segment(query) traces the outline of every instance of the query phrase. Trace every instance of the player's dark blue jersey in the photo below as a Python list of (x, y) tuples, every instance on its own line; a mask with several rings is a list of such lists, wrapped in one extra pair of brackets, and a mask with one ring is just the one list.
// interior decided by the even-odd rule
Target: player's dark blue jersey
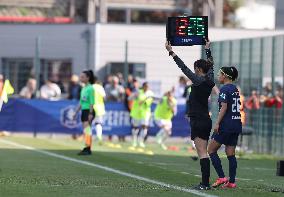
[(239, 92), (236, 86), (232, 84), (226, 84), (221, 88), (218, 101), (219, 103), (219, 112), (221, 108), (221, 103), (227, 103), (227, 110), (221, 122), (220, 121), (219, 131), (222, 132), (237, 133), (241, 133), (242, 129), (242, 127), (240, 109), (241, 104)]

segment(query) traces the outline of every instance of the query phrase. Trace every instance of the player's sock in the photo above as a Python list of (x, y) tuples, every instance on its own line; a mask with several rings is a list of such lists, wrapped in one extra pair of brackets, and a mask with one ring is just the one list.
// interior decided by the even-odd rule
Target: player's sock
[(162, 140), (161, 143), (163, 144), (166, 140), (168, 137), (169, 136), (167, 131), (165, 129), (164, 132), (163, 131), (161, 138), (162, 136)]
[(162, 140), (162, 137), (164, 130), (162, 127), (157, 134), (156, 136), (157, 140), (157, 143), (160, 144), (161, 144)]
[(137, 128), (133, 128), (132, 131), (133, 142), (133, 146), (137, 146), (138, 141), (138, 137), (139, 129)]
[(147, 134), (148, 129), (146, 128), (142, 129), (141, 129), (139, 137), (139, 144), (143, 149), (145, 147), (144, 140)]
[(229, 182), (231, 183), (235, 183), (236, 172), (237, 166), (237, 161), (235, 155), (231, 155), (233, 156), (227, 156), (227, 157), (229, 161), (229, 175), (230, 177)]
[(102, 126), (101, 124), (96, 124), (95, 126), (97, 137), (99, 141), (102, 141), (102, 129), (103, 131)]
[(85, 141), (86, 147), (90, 147), (91, 149), (92, 143), (92, 134), (91, 127), (89, 126), (84, 129)]
[(209, 158), (203, 158), (199, 160), (201, 161), (200, 162), (202, 177), (202, 184), (205, 186), (209, 186), (210, 170), (210, 162)]
[(211, 162), (215, 169), (219, 177), (219, 178), (223, 178), (225, 177), (224, 170), (223, 172), (221, 161), (217, 153), (218, 152), (213, 152), (215, 153), (212, 153), (209, 155), (211, 160)]

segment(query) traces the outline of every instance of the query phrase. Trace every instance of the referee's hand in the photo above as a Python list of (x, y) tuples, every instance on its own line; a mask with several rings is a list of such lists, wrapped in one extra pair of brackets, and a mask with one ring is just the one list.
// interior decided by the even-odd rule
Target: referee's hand
[(166, 49), (168, 52), (172, 51), (172, 47), (169, 41), (166, 41), (165, 45)]
[(215, 124), (214, 128), (214, 132), (217, 133), (219, 133), (219, 124)]
[(209, 49), (211, 44), (211, 43), (209, 39), (205, 39), (205, 43), (206, 41), (205, 45), (205, 49)]

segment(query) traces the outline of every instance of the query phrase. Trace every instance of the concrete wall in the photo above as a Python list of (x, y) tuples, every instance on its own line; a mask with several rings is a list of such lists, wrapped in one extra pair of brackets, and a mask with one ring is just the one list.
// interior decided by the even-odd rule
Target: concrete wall
[[(88, 25), (21, 25), (5, 24), (0, 26), (0, 58), (33, 58), (35, 55), (35, 42), (37, 36), (41, 37), (40, 38), (40, 58), (65, 59), (72, 59), (73, 69), (74, 73), (79, 73), (82, 69), (86, 67), (87, 45), (84, 36), (84, 32), (88, 29), (90, 29), (92, 40), (91, 38), (90, 53), (93, 54), (95, 29), (94, 26)], [(94, 56), (90, 55), (90, 65), (94, 65)], [(0, 60), (0, 69), (2, 66)]]
[[(129, 49), (128, 62), (141, 62), (146, 63), (147, 70), (146, 71), (147, 80), (160, 80), (162, 85), (162, 92), (168, 90), (173, 86), (177, 84), (178, 78), (182, 73), (173, 60), (168, 55), (164, 46), (166, 39), (166, 31), (165, 26), (131, 25), (123, 25), (97, 24), (97, 43), (95, 51), (96, 51), (96, 68), (103, 71), (103, 67), (109, 62), (124, 62), (125, 55), (124, 48), (126, 39), (128, 41)], [(227, 29), (217, 28), (209, 28), (209, 34), (211, 41), (232, 40), (237, 39), (259, 37), (284, 34), (284, 31), (275, 31), (267, 30), (263, 31), (257, 30)], [(182, 58), (187, 65), (191, 68), (195, 60), (199, 59), (201, 55), (201, 46), (193, 46), (191, 47), (174, 47), (174, 51)]]

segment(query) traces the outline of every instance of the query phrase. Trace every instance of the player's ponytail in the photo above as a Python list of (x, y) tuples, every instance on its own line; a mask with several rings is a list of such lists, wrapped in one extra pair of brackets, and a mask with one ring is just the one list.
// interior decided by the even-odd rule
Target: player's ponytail
[(227, 77), (233, 81), (235, 81), (238, 77), (238, 70), (233, 66), (231, 67), (223, 67), (220, 69), (221, 73), (225, 75)]
[(89, 80), (90, 85), (91, 84), (94, 84), (96, 81), (97, 80), (92, 70), (86, 70), (82, 72), (85, 73)]

